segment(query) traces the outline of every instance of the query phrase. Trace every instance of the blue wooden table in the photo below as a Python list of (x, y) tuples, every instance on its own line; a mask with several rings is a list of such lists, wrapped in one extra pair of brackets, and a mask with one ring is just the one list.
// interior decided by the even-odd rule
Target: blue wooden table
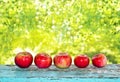
[(71, 82), (120, 82), (120, 65), (116, 64), (112, 64), (110, 65), (105, 66), (107, 67), (101, 68), (97, 68), (91, 65), (84, 69), (78, 68), (73, 65), (68, 69), (59, 69), (54, 66), (49, 67), (51, 68), (45, 69), (38, 69), (36, 66), (32, 66), (26, 69), (22, 69), (17, 67), (18, 66), (8, 66), (0, 65), (0, 82), (68, 82), (66, 81)]

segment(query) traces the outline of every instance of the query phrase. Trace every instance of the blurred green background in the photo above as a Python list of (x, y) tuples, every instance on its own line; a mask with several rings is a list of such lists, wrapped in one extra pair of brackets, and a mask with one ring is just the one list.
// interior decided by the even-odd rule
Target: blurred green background
[(71, 55), (74, 56), (80, 54), (86, 54), (90, 57), (98, 53), (105, 53), (109, 61), (108, 62), (109, 64), (114, 63), (120, 63), (120, 0), (0, 0), (0, 64), (14, 64), (14, 57), (18, 52), (23, 51), (28, 51), (32, 53), (34, 55), (37, 53), (41, 52), (45, 52), (51, 55), (54, 55), (59, 52), (67, 52)]

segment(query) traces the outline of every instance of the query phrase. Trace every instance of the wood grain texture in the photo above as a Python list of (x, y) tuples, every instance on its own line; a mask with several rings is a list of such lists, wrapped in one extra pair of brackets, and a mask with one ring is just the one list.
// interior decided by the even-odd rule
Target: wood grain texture
[(18, 66), (8, 66), (0, 65), (0, 82), (17, 82), (15, 81), (20, 82), (34, 82), (32, 81), (37, 82), (65, 82), (67, 81), (72, 82), (76, 81), (75, 82), (85, 81), (83, 82), (107, 82), (105, 81), (112, 82), (120, 82), (120, 65), (116, 64), (110, 64), (103, 68), (97, 68), (91, 65), (86, 68), (82, 69), (84, 68), (78, 68), (73, 65), (68, 69), (59, 69), (54, 66), (49, 67), (51, 68), (45, 69), (39, 69), (35, 66), (34, 65), (26, 69), (22, 69), (17, 67)]

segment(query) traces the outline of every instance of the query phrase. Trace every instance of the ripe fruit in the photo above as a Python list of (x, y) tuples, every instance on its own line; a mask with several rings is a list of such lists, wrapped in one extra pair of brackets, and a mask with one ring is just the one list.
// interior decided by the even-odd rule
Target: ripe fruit
[(92, 57), (92, 64), (97, 67), (99, 68), (104, 67), (107, 63), (107, 59), (105, 55), (103, 54), (98, 54)]
[(40, 53), (36, 55), (34, 61), (35, 65), (39, 68), (46, 68), (50, 67), (52, 63), (52, 59), (51, 56), (50, 56), (46, 53)]
[(14, 61), (17, 66), (21, 68), (27, 68), (31, 65), (33, 61), (33, 57), (31, 53), (27, 52), (19, 52), (15, 57)]
[(75, 66), (77, 66), (79, 68), (84, 68), (88, 66), (89, 64), (90, 59), (89, 58), (87, 55), (78, 55), (74, 58), (74, 62)]
[(54, 57), (53, 61), (54, 59), (54, 65), (57, 67), (63, 69), (61, 68), (65, 69), (63, 68), (69, 68), (72, 62), (72, 60), (71, 56), (66, 53), (59, 53)]

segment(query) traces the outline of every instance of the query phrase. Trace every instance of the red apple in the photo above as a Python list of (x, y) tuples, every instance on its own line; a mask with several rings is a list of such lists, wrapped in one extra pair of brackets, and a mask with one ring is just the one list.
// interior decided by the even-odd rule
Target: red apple
[(51, 66), (52, 64), (52, 60), (51, 56), (50, 56), (46, 53), (40, 53), (36, 55), (34, 61), (35, 65), (39, 68), (47, 68)]
[(54, 59), (54, 65), (57, 67), (63, 69), (61, 68), (65, 69), (63, 68), (69, 68), (72, 62), (72, 60), (71, 56), (66, 53), (59, 53), (54, 57), (53, 61)]
[(15, 57), (14, 61), (17, 66), (21, 68), (27, 68), (31, 65), (33, 61), (33, 57), (31, 53), (27, 52), (19, 52)]
[(92, 64), (97, 67), (99, 68), (104, 67), (107, 63), (107, 59), (105, 55), (103, 54), (98, 54), (92, 57)]
[(79, 68), (84, 68), (88, 66), (89, 64), (90, 59), (89, 58), (87, 55), (78, 55), (74, 58), (74, 62), (75, 66), (77, 66)]

